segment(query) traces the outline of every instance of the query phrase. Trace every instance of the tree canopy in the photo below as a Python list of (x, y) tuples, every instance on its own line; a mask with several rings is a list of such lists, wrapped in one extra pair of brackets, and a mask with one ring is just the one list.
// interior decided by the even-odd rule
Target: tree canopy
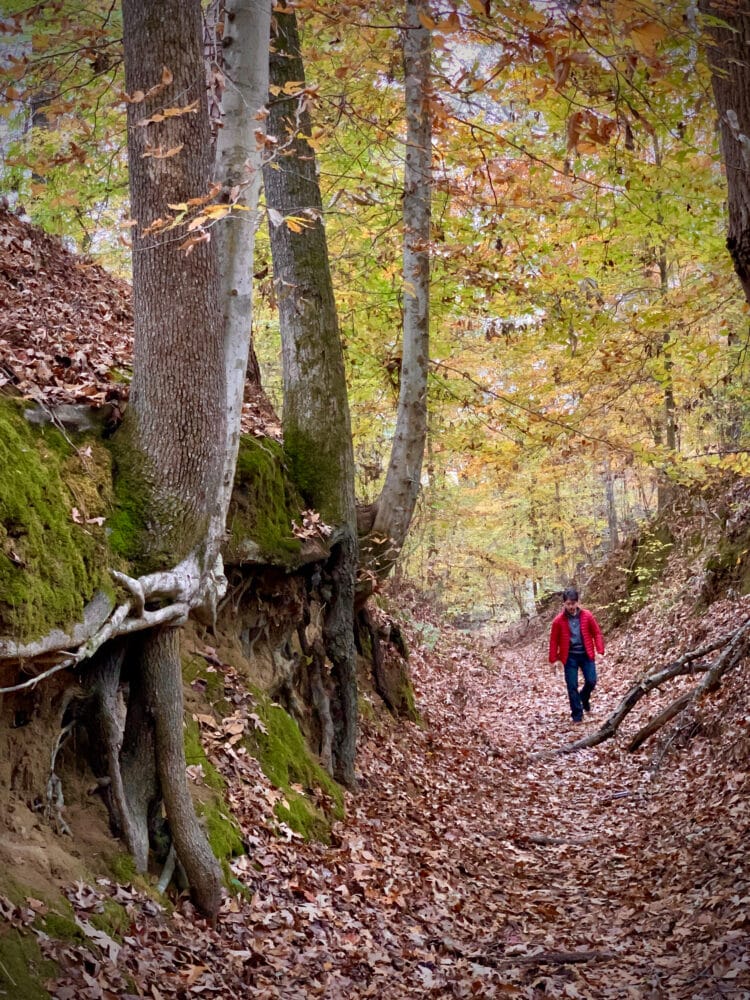
[[(726, 250), (725, 188), (711, 80), (711, 33), (733, 12), (684, 3), (516, 4), (470, 0), (422, 7), (421, 25), (431, 39), (432, 193), (428, 439), (416, 517), (402, 566), (457, 610), (481, 605), (513, 614), (537, 593), (574, 577), (579, 563), (598, 554), (666, 498), (671, 481), (699, 481), (715, 464), (747, 472), (747, 319), (744, 299)], [(310, 118), (349, 392), (359, 500), (378, 497), (390, 454), (403, 361), (401, 333), (404, 304), (401, 204), (406, 143), (403, 70), (397, 42), (406, 17), (402, 5), (296, 3), (306, 81), (285, 83), (285, 94)], [(119, 12), (92, 4), (80, 18), (62, 1), (6, 15), (4, 111), (10, 125), (4, 176), (32, 217), (125, 271), (118, 249), (128, 238), (130, 214), (124, 199), (124, 111)], [(267, 391), (281, 403), (277, 293), (269, 276), (270, 248), (261, 228), (256, 248), (255, 346)], [(208, 53), (209, 93), (221, 92), (221, 72)], [(290, 212), (283, 223), (290, 231), (306, 225), (304, 212)], [(222, 210), (208, 205), (207, 232)]]

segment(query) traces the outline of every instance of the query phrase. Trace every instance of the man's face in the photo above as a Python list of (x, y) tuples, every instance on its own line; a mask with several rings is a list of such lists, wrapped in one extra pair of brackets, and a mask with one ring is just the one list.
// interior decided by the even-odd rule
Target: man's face
[(572, 616), (576, 614), (580, 603), (576, 600), (565, 600), (563, 605), (566, 613)]

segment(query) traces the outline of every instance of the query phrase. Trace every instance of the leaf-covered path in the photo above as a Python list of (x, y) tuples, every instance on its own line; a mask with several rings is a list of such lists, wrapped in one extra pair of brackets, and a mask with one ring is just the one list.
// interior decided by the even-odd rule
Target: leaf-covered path
[[(228, 899), (217, 930), (204, 927), (184, 904), (168, 922), (137, 894), (103, 884), (100, 888), (126, 904), (135, 920), (116, 963), (100, 962), (83, 986), (80, 959), (53, 995), (64, 998), (128, 996), (177, 997), (476, 997), (698, 998), (749, 997), (750, 887), (746, 845), (750, 840), (747, 778), (748, 690), (735, 691), (735, 735), (728, 741), (699, 740), (659, 763), (659, 752), (628, 755), (614, 742), (566, 757), (534, 756), (571, 739), (563, 681), (545, 664), (543, 634), (527, 645), (488, 653), (442, 642), (437, 652), (415, 656), (415, 674), (425, 727), (368, 724), (362, 737), (361, 787), (333, 846), (307, 845), (272, 838), (260, 816), (248, 839), (255, 853), (237, 872), (254, 891), (251, 903)], [(603, 667), (592, 718), (575, 735), (596, 725), (616, 703), (633, 676), (632, 663), (615, 649)], [(82, 913), (98, 905), (93, 894), (75, 900)]]

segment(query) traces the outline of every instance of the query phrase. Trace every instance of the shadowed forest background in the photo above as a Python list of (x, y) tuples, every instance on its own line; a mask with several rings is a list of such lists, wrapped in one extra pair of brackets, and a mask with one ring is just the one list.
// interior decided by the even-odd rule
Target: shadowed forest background
[[(178, 0), (56, 3), (5, 3), (0, 14), (0, 693), (0, 912), (0, 993), (11, 997), (398, 996), (742, 997), (750, 990), (746, 901), (749, 604), (750, 8), (745, 0), (497, 3), (493, 0), (396, 4)], [(545, 640), (563, 588), (575, 583), (604, 626), (608, 647), (586, 731), (569, 733), (563, 681), (547, 663)]]

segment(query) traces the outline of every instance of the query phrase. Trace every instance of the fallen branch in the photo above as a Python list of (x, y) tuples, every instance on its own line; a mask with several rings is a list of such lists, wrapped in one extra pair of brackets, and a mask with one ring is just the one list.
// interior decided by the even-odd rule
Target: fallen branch
[(695, 689), (686, 692), (673, 702), (647, 724), (639, 730), (627, 746), (628, 752), (636, 752), (646, 740), (665, 724), (684, 710), (693, 699)]
[(741, 642), (750, 628), (750, 619), (734, 633), (728, 646), (712, 664), (701, 683), (675, 700), (641, 729), (633, 738), (626, 748), (630, 752), (636, 752), (643, 743), (673, 718), (682, 712), (691, 704), (698, 700), (703, 694), (713, 690), (720, 684), (721, 679), (726, 672), (738, 663), (742, 656)]
[[(735, 631), (697, 649), (689, 651), (656, 673), (648, 674), (633, 685), (615, 710), (597, 731), (579, 740), (553, 751), (553, 755), (569, 754), (580, 749), (593, 747), (614, 737), (622, 722), (644, 696), (673, 678), (705, 672), (706, 677), (702, 683), (694, 688), (692, 694), (697, 698), (705, 691), (717, 686), (722, 675), (730, 665), (727, 661), (750, 627), (750, 618)], [(710, 663), (695, 662), (710, 653), (725, 646), (727, 647), (721, 655)], [(674, 714), (678, 713), (688, 703), (689, 699)]]
[(560, 846), (564, 845), (575, 846), (583, 846), (589, 842), (593, 837), (574, 838), (556, 837), (548, 836), (541, 834), (530, 834), (528, 835), (516, 838), (520, 842), (527, 842), (541, 846)]

